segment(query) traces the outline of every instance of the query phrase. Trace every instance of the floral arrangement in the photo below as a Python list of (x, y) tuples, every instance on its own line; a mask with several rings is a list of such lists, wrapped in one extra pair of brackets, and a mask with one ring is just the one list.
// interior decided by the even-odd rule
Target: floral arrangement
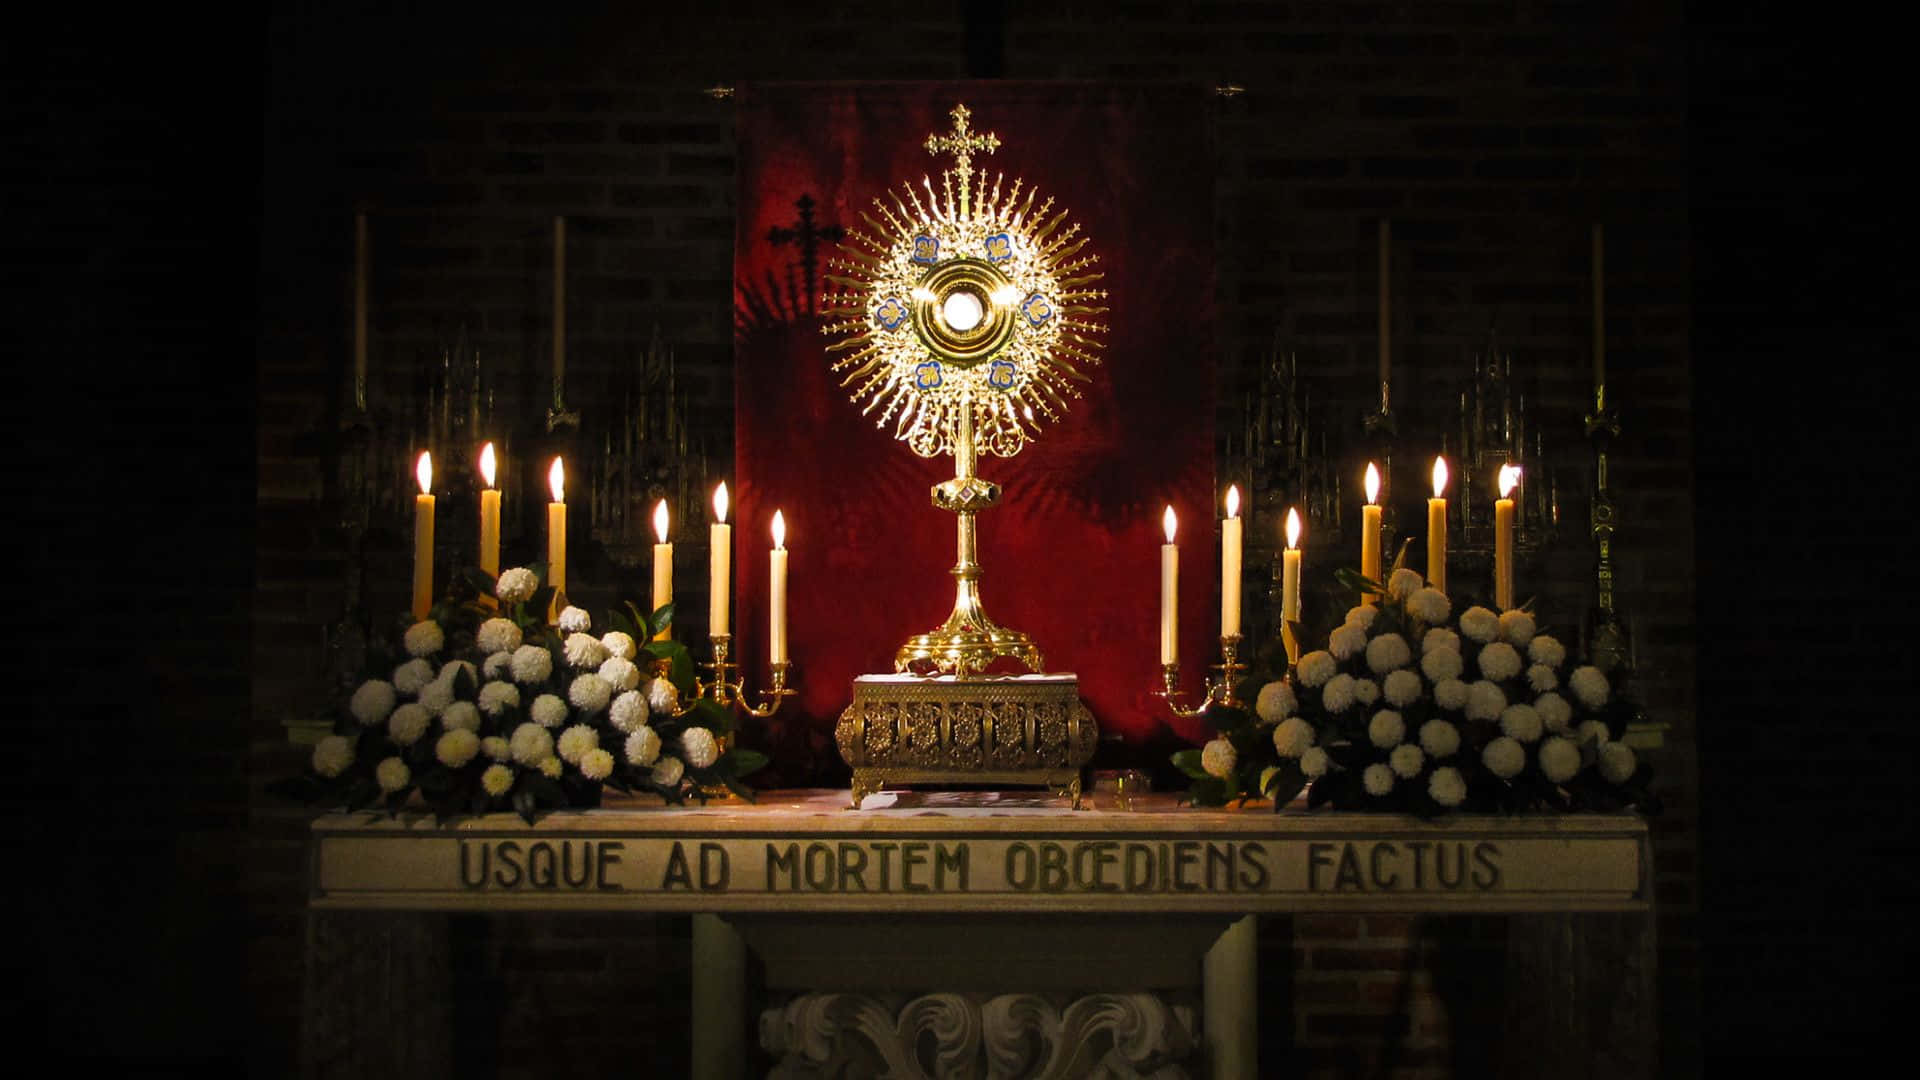
[(1172, 762), (1192, 779), (1189, 796), (1197, 806), (1269, 796), (1277, 810), (1307, 789), (1307, 807), (1408, 812), (1430, 817), (1449, 812), (1658, 809), (1649, 789), (1651, 770), (1621, 738), (1639, 712), (1596, 666), (1573, 663), (1564, 644), (1540, 629), (1530, 611), (1469, 607), (1453, 622), (1450, 599), (1409, 569), (1397, 568), (1383, 586), (1346, 570), (1340, 580), (1379, 601), (1353, 607), (1322, 649), (1301, 655), (1290, 676), (1246, 685), (1257, 690), (1252, 711), (1216, 705), (1206, 713), (1218, 734), (1203, 747), (1175, 753)]
[(531, 823), (539, 809), (598, 806), (603, 789), (655, 792), (675, 805), (720, 787), (752, 800), (741, 779), (766, 764), (765, 755), (731, 747), (732, 712), (699, 695), (690, 656), (682, 643), (653, 637), (672, 623), (672, 604), (645, 615), (631, 604), (608, 612), (606, 632), (596, 635), (588, 612), (568, 605), (550, 627), (545, 617), (556, 591), (544, 583), (545, 565), (504, 570), (495, 580), (476, 568), (456, 579), (456, 592), (399, 635), (402, 653), (379, 661), (342, 705), (332, 733), (315, 745), (306, 774), (278, 786), (284, 795), (355, 810), (380, 805), (394, 814), (417, 794), (440, 817), (512, 809)]

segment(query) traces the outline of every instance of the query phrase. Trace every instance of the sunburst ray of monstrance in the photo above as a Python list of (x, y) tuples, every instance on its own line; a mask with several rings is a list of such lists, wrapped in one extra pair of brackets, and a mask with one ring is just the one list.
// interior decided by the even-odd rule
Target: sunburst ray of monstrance
[(856, 405), (920, 456), (953, 455), (956, 475), (931, 489), (934, 505), (957, 516), (956, 596), (953, 611), (938, 629), (911, 638), (895, 654), (896, 672), (926, 666), (960, 677), (981, 671), (998, 658), (1011, 658), (1036, 673), (1043, 669), (1042, 653), (1028, 635), (993, 622), (981, 604), (974, 514), (999, 502), (1000, 486), (975, 475), (980, 451), (1011, 458), (1036, 434), (1041, 420), (1058, 421), (1098, 360), (1106, 291), (1093, 287), (1103, 277), (1069, 213), (1020, 179), (973, 169), (974, 156), (1000, 147), (996, 134), (972, 132), (966, 105), (954, 106), (952, 132), (925, 140), (929, 154), (953, 156), (936, 189), (930, 178), (903, 185), (863, 215), (869, 229), (852, 231), (828, 267), (823, 332), (841, 338), (827, 348)]

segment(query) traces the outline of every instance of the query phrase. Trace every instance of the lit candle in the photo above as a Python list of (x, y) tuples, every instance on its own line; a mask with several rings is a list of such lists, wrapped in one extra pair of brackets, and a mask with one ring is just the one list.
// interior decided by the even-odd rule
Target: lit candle
[(1495, 559), (1495, 607), (1503, 612), (1512, 609), (1514, 581), (1513, 556), (1515, 525), (1515, 501), (1509, 497), (1520, 478), (1521, 471), (1518, 466), (1508, 464), (1501, 467), (1498, 478), (1500, 496), (1495, 505), (1494, 525)]
[(493, 442), (484, 445), (479, 458), (479, 468), (486, 487), (480, 492), (480, 514), (479, 565), (490, 576), (497, 577), (499, 573), (500, 515), (501, 495), (496, 486), (496, 456)]
[(1427, 549), (1427, 578), (1430, 586), (1444, 593), (1446, 589), (1447, 525), (1446, 517), (1447, 503), (1443, 495), (1448, 479), (1448, 470), (1444, 457), (1436, 457), (1432, 472), (1433, 497), (1429, 501)]
[[(656, 610), (672, 602), (672, 545), (667, 542), (669, 519), (666, 501), (662, 499), (657, 504), (653, 516), (653, 523), (657, 538), (653, 551), (652, 608)], [(670, 626), (654, 635), (654, 640), (665, 640), (671, 636)]]
[(1230, 487), (1225, 500), (1226, 516), (1222, 523), (1222, 538), (1221, 637), (1238, 636), (1240, 632), (1243, 540), (1243, 522), (1239, 515), (1240, 496), (1236, 485)]
[(434, 528), (435, 499), (432, 493), (432, 464), (429, 452), (423, 451), (417, 460), (416, 475), (421, 492), (416, 498), (416, 512), (412, 614), (416, 621), (425, 619), (432, 604)]
[(1177, 524), (1176, 515), (1169, 504), (1163, 515), (1163, 526), (1166, 538), (1161, 554), (1161, 661), (1164, 666), (1177, 663), (1178, 650), (1177, 631), (1178, 549), (1174, 542)]
[[(1360, 569), (1362, 576), (1376, 582), (1381, 582), (1382, 546), (1382, 509), (1378, 504), (1380, 476), (1377, 466), (1369, 461), (1364, 478), (1365, 504), (1362, 509), (1361, 539), (1362, 545)], [(1362, 605), (1377, 604), (1379, 597), (1374, 593), (1363, 593), (1361, 600)]]
[(1291, 663), (1297, 663), (1299, 655), (1299, 644), (1294, 635), (1292, 625), (1300, 620), (1301, 551), (1298, 546), (1302, 525), (1296, 509), (1290, 507), (1286, 523), (1286, 549), (1283, 553), (1283, 590), (1281, 611), (1283, 641)]
[(551, 601), (549, 614), (550, 622), (557, 622), (558, 614), (564, 603), (564, 592), (566, 585), (566, 508), (564, 498), (564, 466), (561, 458), (556, 457), (550, 467), (548, 478), (552, 501), (547, 509), (548, 541), (548, 583), (555, 591)]
[(723, 481), (716, 490), (714, 498), (716, 521), (710, 527), (710, 603), (709, 612), (710, 634), (725, 635), (729, 633), (731, 550), (731, 526), (725, 523), (729, 502), (726, 485)]
[(787, 620), (788, 553), (785, 546), (786, 528), (782, 512), (776, 510), (772, 523), (773, 548), (770, 553), (770, 660), (774, 663), (788, 662)]

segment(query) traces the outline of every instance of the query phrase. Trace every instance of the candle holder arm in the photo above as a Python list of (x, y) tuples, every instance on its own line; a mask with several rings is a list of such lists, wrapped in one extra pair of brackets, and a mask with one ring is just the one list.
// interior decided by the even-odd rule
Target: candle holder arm
[(1152, 691), (1154, 696), (1163, 698), (1169, 711), (1180, 718), (1194, 718), (1205, 714), (1207, 710), (1217, 705), (1232, 708), (1242, 707), (1243, 703), (1236, 695), (1235, 686), (1240, 673), (1246, 671), (1248, 666), (1239, 662), (1238, 655), (1241, 638), (1238, 634), (1221, 637), (1222, 663), (1211, 666), (1211, 670), (1221, 673), (1218, 678), (1208, 677), (1200, 704), (1190, 707), (1184, 704), (1185, 692), (1180, 690), (1179, 663), (1162, 664), (1162, 688)]

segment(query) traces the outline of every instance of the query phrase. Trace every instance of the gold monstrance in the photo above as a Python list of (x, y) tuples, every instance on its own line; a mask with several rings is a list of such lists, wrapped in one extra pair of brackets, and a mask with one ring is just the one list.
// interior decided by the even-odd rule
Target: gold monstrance
[[(863, 410), (923, 458), (952, 453), (956, 475), (932, 489), (932, 502), (957, 517), (956, 593), (953, 611), (939, 628), (910, 638), (895, 654), (895, 672), (930, 668), (944, 679), (916, 686), (896, 676), (856, 679), (853, 729), (841, 731), (842, 749), (855, 769), (855, 796), (882, 779), (1013, 779), (1023, 766), (1078, 769), (1090, 753), (1094, 731), (1071, 676), (1031, 676), (1025, 684), (969, 682), (997, 658), (1011, 658), (1038, 674), (1044, 661), (1029, 635), (994, 623), (982, 606), (974, 515), (998, 502), (1001, 488), (975, 474), (979, 451), (1010, 458), (1036, 433), (1039, 419), (1057, 420), (1098, 358), (1105, 293), (1078, 225), (1022, 181), (974, 171), (973, 157), (1000, 147), (996, 134), (972, 132), (967, 107), (955, 105), (951, 133), (927, 137), (927, 151), (954, 157), (937, 190), (928, 178), (873, 201), (875, 215), (862, 213), (871, 232), (852, 231), (825, 278), (842, 290), (825, 293), (826, 333), (842, 337), (827, 351), (842, 354), (832, 365)], [(1071, 748), (1059, 754), (1037, 745), (1029, 708)], [(861, 710), (873, 694), (905, 710), (878, 727)], [(917, 770), (874, 771), (918, 746)], [(1005, 742), (1017, 725), (1028, 731), (1022, 749)], [(916, 735), (916, 715), (929, 725)]]

